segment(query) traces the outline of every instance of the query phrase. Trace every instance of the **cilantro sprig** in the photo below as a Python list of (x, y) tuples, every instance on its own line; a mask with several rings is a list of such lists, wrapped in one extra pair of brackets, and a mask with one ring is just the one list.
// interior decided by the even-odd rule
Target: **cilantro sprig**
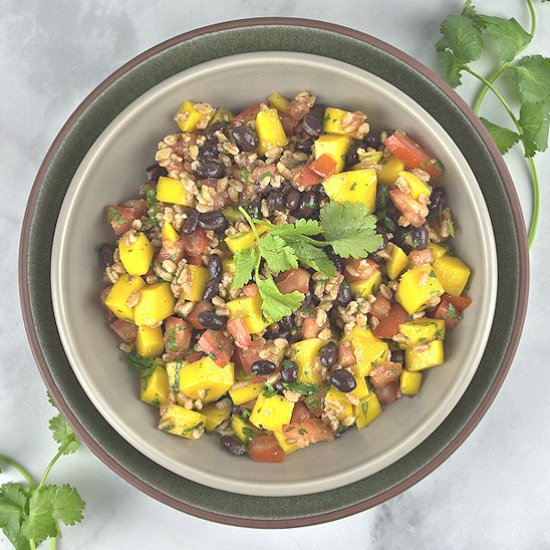
[[(320, 221), (300, 219), (291, 224), (274, 225), (265, 220), (253, 220), (243, 207), (239, 208), (255, 235), (256, 247), (238, 251), (235, 255), (235, 272), (232, 284), (233, 288), (240, 288), (254, 278), (262, 298), (262, 310), (265, 317), (272, 322), (278, 321), (299, 308), (305, 296), (297, 291), (285, 294), (281, 293), (276, 284), (273, 275), (298, 267), (300, 263), (317, 271), (328, 277), (334, 276), (336, 272), (334, 264), (323, 249), (329, 246), (342, 258), (363, 258), (378, 248), (382, 243), (382, 236), (375, 232), (376, 219), (364, 205), (357, 203), (353, 204), (348, 202), (341, 204), (331, 201), (320, 210)], [(260, 278), (260, 267), (263, 259), (270, 273), (265, 277)], [(265, 225), (269, 227), (269, 232), (259, 235), (256, 225)]]
[[(73, 525), (83, 519), (84, 502), (75, 488), (67, 484), (55, 485), (46, 483), (50, 471), (60, 457), (76, 451), (80, 444), (73, 431), (60, 414), (50, 419), (49, 426), (53, 437), (59, 445), (58, 451), (47, 467), (38, 485), (34, 479), (20, 463), (4, 455), (0, 455), (0, 462), (12, 467), (24, 478), (25, 483), (5, 483), (0, 486), (0, 527), (16, 550), (33, 550), (46, 539), (50, 538), (50, 549), (55, 549), (57, 537), (61, 535), (60, 522), (66, 525)], [(55, 406), (53, 400), (49, 397), (50, 403)]]
[[(490, 90), (503, 107), (512, 123), (513, 129), (480, 117), (503, 155), (518, 143), (522, 143), (531, 178), (533, 196), (533, 211), (529, 233), (529, 247), (533, 243), (537, 228), (539, 212), (539, 184), (534, 155), (547, 149), (550, 119), (550, 59), (539, 55), (518, 56), (531, 44), (536, 28), (536, 13), (531, 0), (526, 0), (531, 19), (530, 31), (525, 30), (515, 18), (507, 19), (478, 13), (471, 0), (467, 0), (460, 15), (449, 15), (440, 26), (442, 37), (436, 44), (443, 76), (454, 87), (460, 86), (463, 73), (468, 73), (483, 84), (471, 107), (478, 114), (486, 93)], [(479, 59), (492, 40), (498, 46), (500, 63), (490, 75), (485, 78), (469, 65)], [(496, 82), (504, 74), (511, 76), (510, 81), (514, 83), (520, 100), (519, 114), (515, 113), (510, 104), (496, 86)]]

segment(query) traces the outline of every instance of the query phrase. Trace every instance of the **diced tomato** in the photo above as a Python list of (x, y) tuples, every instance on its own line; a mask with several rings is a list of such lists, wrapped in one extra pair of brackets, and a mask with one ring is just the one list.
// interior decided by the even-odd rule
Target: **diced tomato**
[(110, 285), (102, 290), (99, 296), (100, 301), (103, 306), (105, 306), (105, 301), (107, 296), (111, 290), (112, 289), (112, 285)]
[(445, 325), (447, 329), (452, 329), (458, 324), (461, 318), (461, 313), (473, 302), (470, 298), (463, 296), (456, 297), (445, 293), (442, 297), (440, 303), (433, 314), (433, 318), (442, 319), (445, 321)]
[(311, 412), (304, 402), (300, 400), (300, 401), (296, 402), (293, 409), (291, 420), (291, 424), (295, 424), (307, 419), (311, 418)]
[(404, 218), (414, 227), (421, 227), (426, 221), (420, 212), (422, 205), (411, 197), (411, 196), (404, 193), (398, 188), (392, 188), (389, 193), (390, 198), (396, 208), (402, 213)]
[(187, 319), (188, 322), (191, 323), (194, 328), (201, 329), (206, 328), (199, 323), (198, 318), (201, 313), (205, 311), (210, 311), (214, 308), (209, 302), (203, 301), (197, 304), (188, 316)]
[(270, 462), (283, 462), (285, 455), (284, 451), (282, 450), (273, 434), (258, 434), (253, 437), (250, 442), (248, 452), (253, 461)]
[(249, 348), (252, 343), (250, 332), (243, 318), (237, 317), (227, 321), (227, 329), (231, 335), (235, 338), (235, 342), (238, 347), (243, 348)]
[(321, 389), (315, 393), (315, 394), (304, 401), (306, 405), (310, 411), (311, 416), (319, 418), (323, 412), (323, 403), (326, 391)]
[(429, 173), (432, 178), (436, 178), (442, 174), (443, 170), (440, 162), (434, 158), (424, 149), (408, 136), (404, 135), (397, 135), (393, 134), (385, 140), (384, 144), (387, 149), (404, 163), (407, 168), (412, 169), (421, 169)]
[(127, 343), (131, 343), (136, 339), (138, 331), (138, 327), (134, 324), (130, 322), (121, 319), (117, 319), (108, 326), (117, 334), (117, 335), (123, 342)]
[(303, 186), (305, 187), (318, 185), (321, 181), (321, 177), (316, 173), (307, 165), (292, 170), (292, 178), (294, 182), (297, 186)]
[(391, 308), (391, 304), (390, 300), (385, 297), (378, 291), (375, 295), (376, 299), (371, 305), (371, 314), (375, 317), (380, 320), (388, 316), (390, 312)]
[(176, 241), (171, 241), (165, 240), (162, 247), (159, 251), (156, 258), (158, 262), (162, 264), (164, 261), (169, 260), (173, 261), (176, 265), (182, 260), (185, 254), (185, 243), (181, 238)]
[(202, 185), (205, 185), (209, 187), (216, 188), (217, 186), (218, 180), (216, 179), (202, 179), (200, 181)]
[(197, 361), (203, 357), (205, 355), (201, 352), (192, 352), (185, 356), (185, 360), (188, 362), (192, 362)]
[(116, 235), (119, 236), (128, 231), (132, 228), (132, 222), (139, 217), (133, 209), (121, 206), (108, 205), (106, 208), (108, 222), (110, 223)]
[(256, 116), (260, 111), (262, 107), (263, 103), (260, 102), (249, 107), (235, 116), (231, 123), (233, 127), (241, 125), (245, 125), (253, 120), (255, 120)]
[(257, 167), (253, 170), (252, 175), (255, 182), (260, 183), (263, 176), (268, 173), (275, 176), (278, 172), (277, 168), (275, 164), (270, 165)]
[(399, 325), (407, 321), (408, 314), (400, 304), (394, 303), (391, 307), (389, 314), (385, 318), (381, 319), (377, 327), (373, 330), (373, 334), (379, 338), (392, 339), (399, 331)]
[(194, 232), (190, 235), (186, 235), (182, 236), (183, 245), (185, 250), (189, 255), (194, 256), (199, 256), (205, 251), (208, 246), (209, 241), (206, 235), (205, 230), (200, 227)]
[(332, 157), (326, 153), (324, 153), (318, 158), (309, 165), (310, 170), (311, 170), (320, 176), (326, 179), (335, 173), (337, 165), (336, 161)]
[(302, 119), (311, 109), (314, 103), (314, 98), (308, 94), (300, 94), (290, 101), (288, 114), (294, 120), (298, 121)]
[(292, 440), (296, 442), (300, 446), (325, 441), (330, 441), (334, 439), (334, 435), (330, 427), (323, 423), (322, 419), (314, 418), (305, 419), (300, 422), (283, 425), (283, 433), (287, 441)]
[(317, 325), (315, 317), (309, 317), (304, 319), (302, 327), (303, 337), (305, 339), (316, 338), (320, 331), (321, 331), (321, 327)]
[(349, 281), (357, 281), (369, 279), (379, 267), (379, 264), (371, 260), (365, 259), (350, 259), (345, 261), (346, 266), (344, 274), (345, 278)]
[(348, 341), (342, 343), (339, 347), (338, 352), (338, 363), (344, 368), (350, 367), (356, 365), (356, 358), (352, 347), (350, 342)]
[(417, 267), (433, 263), (433, 255), (431, 249), (426, 248), (423, 250), (414, 250), (410, 252), (408, 256), (410, 265), (414, 267)]
[(146, 214), (147, 208), (147, 202), (143, 199), (130, 199), (132, 200), (125, 201), (122, 206), (132, 209), (136, 215), (136, 218), (140, 218)]
[(403, 369), (401, 363), (396, 362), (386, 361), (377, 364), (369, 374), (371, 383), (377, 388), (380, 388), (398, 379)]
[(247, 349), (238, 348), (236, 353), (238, 361), (247, 375), (252, 375), (252, 364), (260, 358), (260, 352), (265, 346), (265, 338), (255, 338), (252, 342)]
[(286, 135), (288, 136), (292, 135), (300, 124), (300, 121), (292, 118), (286, 115), (281, 115), (281, 122)]
[[(251, 410), (254, 408), (256, 401), (256, 399), (254, 399), (239, 405), (240, 408), (245, 409)], [(252, 382), (250, 383), (254, 383), (256, 382)]]
[(277, 286), (281, 293), (286, 294), (296, 291), (305, 294), (309, 288), (310, 274), (305, 269), (299, 268), (291, 269), (280, 274), (277, 278)]
[(201, 336), (198, 341), (199, 344), (202, 348), (214, 361), (217, 365), (222, 367), (226, 366), (233, 356), (234, 348), (233, 344), (230, 339), (221, 332), (208, 329)]
[(471, 305), (472, 299), (468, 297), (464, 296), (453, 296), (449, 295), (448, 298), (450, 302), (455, 308), (460, 314)]
[(400, 389), (399, 382), (395, 381), (375, 389), (375, 393), (381, 404), (386, 405), (390, 404), (396, 400), (401, 397), (401, 393)]
[(188, 254), (187, 259), (188, 264), (198, 266), (203, 266), (203, 260), (201, 255), (189, 255)]
[(255, 296), (259, 295), (259, 290), (257, 285), (253, 283), (247, 285), (245, 285), (242, 289), (244, 295), (247, 296)]
[(171, 355), (174, 359), (178, 358), (182, 358), (189, 349), (191, 341), (191, 336), (192, 330), (190, 325), (181, 318), (172, 316), (167, 318), (165, 321), (165, 330), (164, 334), (165, 348), (166, 352)]

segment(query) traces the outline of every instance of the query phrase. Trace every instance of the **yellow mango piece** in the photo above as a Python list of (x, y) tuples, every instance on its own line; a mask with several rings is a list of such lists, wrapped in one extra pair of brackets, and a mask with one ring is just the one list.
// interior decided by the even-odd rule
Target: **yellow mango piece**
[(432, 253), (432, 256), (434, 261), (446, 255), (447, 251), (446, 247), (439, 245), (435, 243), (429, 243), (428, 246)]
[(402, 171), (398, 173), (398, 177), (402, 177), (406, 182), (410, 191), (411, 196), (417, 201), (421, 195), (428, 197), (431, 195), (431, 190), (430, 186), (421, 180), (415, 175), (408, 171)]
[(134, 321), (139, 326), (146, 326), (151, 327), (156, 325), (174, 313), (175, 299), (170, 287), (170, 283), (164, 282), (148, 285), (140, 290), (141, 296), (137, 304), (134, 308)]
[(470, 269), (459, 257), (446, 255), (434, 261), (433, 268), (445, 292), (454, 296), (459, 296), (462, 294), (470, 276)]
[(164, 176), (160, 176), (158, 180), (156, 196), (158, 201), (168, 203), (187, 206), (193, 206), (193, 198), (188, 194), (181, 181), (177, 179)]
[(261, 296), (257, 295), (255, 296), (245, 296), (230, 301), (226, 303), (229, 313), (229, 318), (232, 319), (237, 317), (242, 318), (251, 334), (255, 334), (265, 329), (268, 325), (262, 314), (261, 307), (262, 301)]
[(339, 391), (332, 386), (331, 386), (325, 396), (325, 403), (331, 402), (332, 407), (338, 410), (336, 416), (339, 421), (341, 421), (345, 418), (353, 414), (353, 406), (347, 398), (345, 393)]
[(403, 270), (407, 267), (408, 263), (408, 257), (400, 247), (394, 245), (392, 248), (390, 260), (386, 263), (388, 277), (393, 280), (397, 278)]
[(184, 285), (180, 296), (184, 299), (190, 301), (197, 302), (202, 300), (202, 298), (206, 284), (209, 280), (208, 271), (206, 268), (189, 264), (186, 268), (189, 278), (188, 282)]
[[(255, 236), (253, 231), (250, 231), (243, 234), (239, 234), (236, 236), (231, 236), (224, 239), (227, 245), (233, 254), (239, 251), (252, 247), (256, 248), (256, 241)], [(267, 227), (263, 225), (256, 225), (255, 228), (258, 235), (261, 235), (268, 231)]]
[(361, 400), (367, 397), (370, 393), (366, 382), (366, 378), (359, 375), (354, 376), (356, 383), (356, 387), (350, 394), (356, 397)]
[(371, 151), (359, 152), (362, 150), (358, 150), (357, 153), (360, 161), (351, 167), (352, 170), (357, 170), (365, 168), (372, 168), (374, 164), (379, 164), (383, 156), (383, 151)]
[(124, 273), (117, 280), (109, 292), (105, 300), (105, 306), (116, 316), (121, 319), (129, 321), (134, 321), (134, 308), (127, 307), (127, 301), (131, 294), (140, 290), (147, 285), (141, 277), (134, 277)]
[(416, 267), (408, 270), (401, 276), (395, 296), (396, 299), (410, 315), (414, 313), (425, 306), (430, 300), (443, 294), (444, 289), (437, 277), (432, 266), (428, 265)]
[(234, 118), (233, 113), (224, 107), (221, 107), (217, 109), (208, 126), (212, 126), (214, 124), (218, 122), (225, 122), (230, 123)]
[(329, 133), (349, 136), (354, 138), (361, 139), (363, 138), (366, 132), (362, 131), (350, 131), (350, 128), (344, 128), (343, 121), (347, 115), (354, 115), (349, 111), (331, 107), (327, 107), (324, 112), (323, 129), (325, 133)]
[(146, 274), (149, 270), (153, 256), (155, 251), (151, 243), (145, 234), (141, 233), (134, 233), (135, 239), (132, 243), (128, 241), (132, 238), (130, 233), (123, 235), (119, 240), (118, 247), (119, 245), (120, 260), (126, 270), (130, 275), (137, 276)]
[(248, 402), (258, 397), (262, 387), (261, 382), (256, 384), (248, 384), (245, 386), (240, 387), (236, 389), (230, 389), (229, 394), (232, 400), (234, 405), (240, 405)]
[(378, 178), (379, 182), (389, 185), (395, 182), (400, 172), (402, 172), (405, 168), (404, 163), (394, 155), (390, 155), (389, 157), (382, 159), (381, 164), (381, 169), (378, 174)]
[(349, 136), (325, 134), (320, 137), (314, 142), (315, 148), (315, 158), (317, 159), (324, 154), (328, 154), (332, 159), (336, 161), (336, 168), (335, 173), (341, 172), (344, 168), (346, 155), (352, 144), (353, 140)]
[(288, 443), (286, 440), (286, 435), (282, 432), (274, 432), (275, 437), (279, 445), (285, 454), (290, 454), (295, 451), (299, 449), (296, 443)]
[(231, 415), (231, 427), (236, 436), (241, 442), (245, 442), (250, 440), (255, 434), (259, 433), (258, 429), (238, 415)]
[(206, 419), (205, 428), (207, 432), (212, 432), (221, 424), (228, 419), (231, 414), (231, 408), (230, 406), (223, 408), (218, 408), (214, 402), (205, 406), (200, 412), (204, 415)]
[(168, 222), (164, 221), (162, 226), (161, 235), (163, 241), (167, 241), (174, 242), (178, 240), (179, 236), (177, 232), (172, 225)]
[(422, 381), (423, 375), (421, 372), (414, 372), (406, 370), (403, 370), (400, 376), (400, 390), (403, 395), (409, 395), (407, 396), (415, 395), (419, 392)]
[(179, 376), (182, 366), (183, 368), (184, 362), (180, 360), (176, 361), (167, 362), (165, 366), (166, 366), (166, 370), (169, 384), (170, 388), (177, 392), (179, 389)]
[(230, 362), (223, 367), (219, 366), (208, 356), (191, 363), (184, 364), (179, 373), (179, 388), (182, 393), (193, 399), (200, 399), (204, 403), (212, 402), (217, 400), (229, 390), (234, 383), (234, 364)]
[(269, 150), (276, 147), (284, 147), (289, 143), (283, 127), (278, 113), (276, 109), (267, 109), (259, 112), (256, 117), (256, 131), (259, 141), (258, 150), (260, 154), (264, 154)]
[(376, 201), (377, 175), (375, 170), (371, 168), (349, 171), (336, 174), (330, 177), (322, 183), (325, 190), (330, 199), (340, 203), (348, 202), (355, 203), (363, 203), (371, 214), (374, 210)]
[(154, 406), (159, 406), (168, 400), (169, 386), (166, 370), (161, 361), (158, 361), (158, 365), (149, 376), (143, 375), (141, 377), (140, 400)]
[(362, 297), (366, 297), (371, 294), (375, 294), (381, 284), (382, 278), (381, 272), (377, 269), (368, 279), (364, 280), (354, 281), (350, 282), (350, 288), (353, 294), (356, 294)]
[(369, 328), (362, 329), (356, 326), (353, 330), (342, 339), (342, 343), (348, 341), (350, 342), (356, 358), (356, 374), (360, 376), (367, 376), (376, 365), (380, 362), (389, 361), (390, 357), (390, 352), (388, 344), (375, 336)]
[(267, 398), (262, 392), (257, 399), (249, 419), (252, 424), (260, 429), (275, 431), (282, 431), (282, 425), (290, 423), (294, 405), (294, 403), (287, 400), (284, 396), (277, 394)]
[(422, 319), (413, 320), (400, 324), (400, 333), (407, 337), (407, 344), (399, 344), (402, 349), (420, 344), (429, 342), (433, 340), (444, 340), (446, 331), (445, 326), (445, 321), (442, 319), (434, 319), (420, 318)]
[(159, 424), (164, 426), (161, 430), (168, 433), (189, 439), (195, 439), (194, 434), (198, 430), (204, 429), (206, 425), (206, 417), (202, 414), (196, 411), (187, 409), (178, 405), (170, 404), (160, 419)]
[(161, 326), (153, 327), (139, 326), (136, 341), (136, 350), (138, 355), (144, 357), (158, 357), (164, 352), (164, 340)]
[(285, 114), (288, 113), (290, 102), (289, 100), (278, 92), (274, 92), (269, 96), (268, 101), (271, 106), (281, 113)]
[(421, 371), (436, 366), (441, 365), (444, 361), (444, 348), (442, 340), (435, 340), (425, 345), (426, 349), (421, 345), (406, 348), (405, 353), (405, 361), (406, 369), (410, 371)]
[(354, 406), (354, 414), (356, 418), (356, 425), (359, 430), (363, 429), (379, 416), (382, 414), (382, 409), (379, 401), (375, 393), (370, 393), (367, 397), (360, 402), (359, 405)]
[(296, 363), (298, 367), (298, 373), (297, 382), (309, 384), (320, 384), (322, 381), (322, 376), (320, 372), (314, 372), (314, 366), (320, 350), (327, 343), (319, 338), (309, 338), (292, 344), (290, 348), (290, 359)]
[(236, 273), (236, 265), (234, 260), (223, 260), (222, 264), (223, 266), (223, 272), (226, 273), (233, 275)]
[(195, 130), (200, 123), (200, 128), (205, 128), (214, 114), (214, 109), (209, 105), (205, 103), (196, 103), (186, 99), (179, 109), (175, 117), (175, 120), (182, 132), (189, 132)]

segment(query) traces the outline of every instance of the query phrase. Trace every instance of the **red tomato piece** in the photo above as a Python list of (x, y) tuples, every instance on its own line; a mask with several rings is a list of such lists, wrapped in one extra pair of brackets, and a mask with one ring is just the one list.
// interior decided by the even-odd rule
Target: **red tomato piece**
[(423, 250), (414, 250), (410, 252), (408, 256), (410, 265), (416, 267), (425, 265), (433, 263), (433, 255), (431, 249), (427, 248)]
[(260, 102), (249, 107), (235, 116), (231, 123), (233, 127), (246, 124), (254, 120), (261, 109), (263, 103)]
[(369, 374), (371, 383), (377, 388), (380, 388), (398, 379), (403, 369), (401, 363), (388, 361), (384, 362), (378, 363)]
[(387, 149), (404, 163), (407, 168), (412, 169), (421, 169), (429, 173), (432, 178), (436, 178), (442, 174), (443, 170), (440, 162), (431, 155), (424, 149), (408, 136), (404, 135), (397, 135), (393, 134), (385, 140), (384, 144)]
[(283, 425), (283, 429), (282, 431), (287, 441), (295, 441), (299, 446), (304, 445), (311, 444), (323, 441), (330, 441), (334, 439), (334, 435), (331, 429), (328, 425), (324, 424), (322, 420), (317, 418), (303, 419), (301, 422)]
[(222, 367), (226, 366), (233, 356), (234, 346), (228, 337), (222, 333), (224, 332), (207, 329), (201, 336), (198, 341), (199, 344), (202, 348), (213, 360), (218, 366)]
[(285, 115), (281, 115), (281, 122), (286, 135), (288, 136), (292, 135), (300, 124), (300, 120), (295, 120), (289, 116)]
[(290, 101), (288, 115), (294, 120), (298, 121), (302, 119), (311, 109), (314, 103), (313, 99), (310, 95), (301, 94), (296, 97)]
[(321, 177), (316, 173), (307, 165), (292, 170), (292, 178), (294, 182), (297, 186), (302, 186), (306, 187), (318, 185), (321, 181)]
[(386, 405), (390, 404), (398, 399), (401, 395), (400, 387), (399, 386), (399, 382), (395, 381), (375, 389), (375, 393), (381, 404)]
[(371, 305), (371, 314), (375, 317), (380, 320), (388, 316), (390, 312), (391, 308), (391, 302), (379, 292), (375, 295), (376, 299)]
[(326, 153), (324, 153), (318, 158), (309, 165), (309, 169), (325, 179), (329, 177), (335, 173), (337, 165), (336, 161), (332, 157)]
[(270, 462), (283, 462), (285, 455), (284, 451), (282, 450), (273, 434), (258, 434), (253, 437), (250, 442), (248, 452), (253, 461)]
[(250, 332), (243, 318), (236, 317), (227, 321), (227, 329), (231, 335), (235, 338), (235, 344), (240, 348), (249, 348), (252, 343)]
[(176, 359), (177, 358), (182, 358), (189, 349), (191, 341), (191, 336), (192, 330), (190, 325), (184, 320), (178, 317), (171, 316), (165, 320), (165, 333), (164, 331), (165, 351)]
[(202, 352), (192, 352), (185, 356), (185, 360), (188, 362), (192, 362), (200, 360), (204, 355)]
[(187, 320), (194, 328), (201, 329), (206, 328), (200, 324), (198, 320), (198, 316), (204, 311), (211, 311), (213, 307), (209, 302), (203, 301), (197, 304), (188, 316)]
[(245, 285), (242, 289), (243, 292), (245, 296), (255, 296), (259, 295), (259, 290), (256, 284), (252, 283), (251, 284)]
[(414, 227), (421, 227), (426, 221), (420, 212), (421, 207), (420, 203), (413, 199), (411, 196), (404, 193), (399, 188), (392, 188), (389, 193), (390, 198), (394, 205), (403, 215), (406, 220)]
[(453, 296), (449, 295), (448, 298), (449, 302), (455, 307), (455, 309), (461, 313), (471, 305), (472, 299), (468, 297), (464, 296)]
[(296, 268), (284, 272), (277, 277), (277, 286), (281, 293), (286, 294), (296, 291), (302, 293), (306, 293), (309, 288), (310, 274), (304, 269), (300, 268)]
[(433, 314), (433, 318), (442, 319), (445, 321), (445, 325), (447, 329), (452, 329), (458, 324), (461, 319), (461, 314), (465, 309), (471, 305), (472, 301), (470, 298), (463, 296), (452, 296), (446, 293), (442, 297), (442, 298), (440, 303)]
[(134, 324), (130, 322), (121, 319), (117, 319), (108, 326), (111, 328), (123, 342), (127, 343), (131, 343), (136, 339), (138, 331), (138, 327)]
[(357, 281), (369, 279), (379, 267), (379, 264), (371, 260), (365, 259), (350, 259), (345, 261), (346, 266), (344, 274), (345, 278), (349, 281)]
[(258, 338), (251, 341), (253, 342), (245, 349), (237, 348), (236, 354), (239, 362), (246, 374), (249, 375), (253, 374), (252, 371), (252, 364), (260, 358), (260, 352), (265, 346), (265, 338)]
[(132, 222), (138, 217), (136, 213), (133, 209), (121, 206), (108, 205), (106, 208), (108, 222), (110, 223), (116, 235), (119, 236), (128, 231), (132, 228)]
[(380, 320), (380, 322), (373, 331), (374, 335), (379, 338), (392, 339), (399, 331), (399, 325), (407, 321), (408, 314), (400, 304), (394, 303), (391, 307), (389, 314), (384, 318)]
[(311, 412), (304, 402), (300, 400), (300, 401), (296, 402), (293, 410), (291, 420), (291, 424), (295, 424), (307, 419), (311, 418)]
[(315, 317), (311, 318), (309, 317), (303, 320), (302, 330), (304, 339), (316, 338), (320, 331), (321, 331), (321, 327), (317, 325)]
[(173, 261), (176, 265), (182, 260), (185, 254), (185, 249), (184, 242), (181, 238), (175, 241), (164, 240), (162, 247), (159, 251), (156, 258), (159, 263), (169, 260)]
[(356, 363), (356, 359), (351, 343), (348, 341), (343, 343), (339, 346), (338, 353), (338, 363), (344, 368), (354, 366)]
[(127, 207), (133, 210), (136, 214), (136, 218), (140, 218), (146, 214), (147, 208), (147, 204), (145, 200), (141, 199), (130, 199), (132, 200), (125, 201), (122, 206)]
[(183, 246), (187, 254), (194, 256), (199, 256), (205, 251), (208, 246), (209, 241), (206, 235), (205, 230), (200, 227), (194, 232), (190, 235), (186, 235), (182, 236)]

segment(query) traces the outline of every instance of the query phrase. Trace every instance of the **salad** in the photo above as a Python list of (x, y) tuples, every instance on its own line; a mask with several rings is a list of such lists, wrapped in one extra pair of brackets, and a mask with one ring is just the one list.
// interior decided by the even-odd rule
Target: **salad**
[(234, 455), (248, 455), (255, 461), (281, 462), (289, 454), (317, 442), (332, 441), (354, 427), (363, 431), (392, 401), (419, 393), (426, 370), (444, 363), (445, 333), (455, 327), (472, 301), (464, 295), (471, 269), (447, 245), (455, 230), (444, 189), (434, 183), (443, 172), (442, 165), (403, 130), (371, 132), (366, 113), (321, 105), (313, 94), (303, 91), (290, 100), (277, 92), (235, 115), (227, 109), (187, 100), (174, 117), (180, 131), (163, 137), (137, 198), (105, 208), (117, 243), (98, 248), (104, 265), (102, 303), (130, 366), (139, 371), (140, 400), (159, 409), (159, 429), (190, 441), (217, 433), (224, 448)]

